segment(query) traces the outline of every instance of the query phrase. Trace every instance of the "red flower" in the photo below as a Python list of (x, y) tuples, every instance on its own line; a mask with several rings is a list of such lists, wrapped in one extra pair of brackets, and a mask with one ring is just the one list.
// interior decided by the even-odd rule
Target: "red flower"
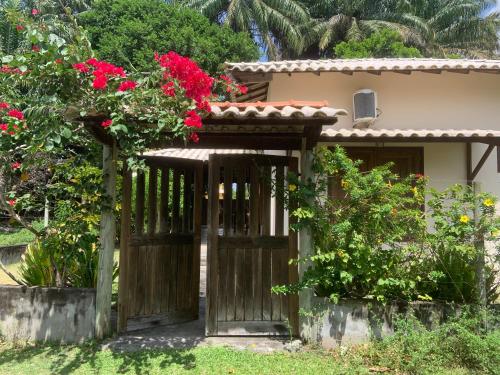
[(128, 91), (129, 90), (133, 90), (136, 88), (137, 84), (135, 81), (124, 81), (119, 85), (118, 90), (120, 92)]
[(101, 123), (101, 125), (103, 128), (107, 128), (112, 124), (112, 120), (110, 119), (106, 120)]
[(224, 81), (228, 84), (229, 84), (233, 81), (226, 75), (222, 75), (221, 74), (220, 79)]
[(24, 116), (22, 112), (14, 109), (12, 110), (11, 110), (6, 114), (10, 117), (11, 117), (15, 118), (19, 120), (23, 120), (24, 118)]
[(243, 94), (247, 94), (248, 90), (248, 88), (244, 85), (238, 85), (238, 88), (240, 92), (240, 94), (245, 95)]
[(93, 88), (97, 90), (102, 90), (106, 88), (107, 86), (108, 79), (107, 78), (105, 75), (97, 75), (93, 82)]
[(0, 130), (4, 132), (7, 131), (8, 127), (8, 125), (6, 124), (0, 124)]
[(199, 137), (197, 133), (191, 133), (189, 137), (190, 140), (195, 143), (199, 143)]
[(23, 165), (19, 162), (17, 161), (11, 164), (11, 168), (14, 170), (16, 170), (22, 167), (20, 166)]
[(201, 101), (203, 102), (198, 102), (196, 105), (198, 110), (201, 111), (211, 112), (211, 107), (208, 101)]
[[(178, 82), (180, 87), (185, 90), (185, 95), (196, 102), (200, 102), (212, 94), (213, 79), (200, 68), (195, 62), (188, 58), (183, 57), (172, 51), (168, 53), (160, 56), (156, 54), (155, 58), (159, 63), (159, 65), (165, 69), (163, 77), (166, 80), (174, 79)], [(166, 91), (170, 93), (170, 89)]]
[(94, 58), (91, 58), (87, 60), (86, 63), (87, 64), (91, 66), (97, 67), (98, 61), (98, 60)]
[(37, 52), (39, 52), (40, 51), (40, 47), (36, 45), (33, 45), (32, 47), (32, 51)]
[(184, 124), (189, 127), (201, 128), (202, 127), (202, 123), (201, 118), (197, 113), (196, 111), (192, 110), (190, 111), (188, 111), (187, 114), (188, 117), (184, 119)]
[(39, 10), (35, 9), (32, 9), (31, 14), (34, 16), (39, 14)]
[(9, 104), (5, 102), (0, 102), (0, 109), (7, 109), (9, 108)]
[(24, 30), (24, 26), (20, 25), (16, 25), (16, 29), (17, 31), (21, 31)]
[(16, 204), (16, 200), (14, 199), (10, 199), (9, 201), (8, 199), (8, 204), (12, 207)]
[(72, 65), (73, 69), (77, 70), (82, 73), (88, 73), (89, 71), (89, 69), (87, 65), (83, 63), (76, 63)]
[(161, 87), (161, 88), (163, 92), (166, 96), (174, 97), (175, 95), (175, 93), (174, 82), (168, 82)]
[(55, 62), (57, 64), (62, 64), (63, 63), (62, 59), (56, 59)]

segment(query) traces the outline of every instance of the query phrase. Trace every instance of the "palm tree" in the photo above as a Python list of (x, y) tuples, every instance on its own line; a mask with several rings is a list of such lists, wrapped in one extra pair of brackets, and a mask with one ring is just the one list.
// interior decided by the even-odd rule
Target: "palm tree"
[(496, 5), (494, 0), (406, 0), (404, 6), (409, 16), (400, 18), (402, 22), (416, 32), (422, 40), (421, 48), (426, 55), (440, 57), (455, 54), (466, 57), (475, 58), (492, 57), (498, 48), (499, 12), (493, 12), (485, 16), (487, 10)]
[(278, 59), (301, 51), (304, 40), (299, 30), (299, 26), (309, 21), (308, 11), (296, 0), (187, 0), (187, 5), (198, 10), (213, 21), (230, 26), (235, 31), (248, 32), (263, 48), (270, 59)]
[(484, 12), (495, 2), (491, 0), (383, 0), (379, 1), (363, 0), (301, 0), (315, 20), (315, 25), (305, 33), (306, 45), (318, 47), (321, 55), (328, 48), (341, 41), (350, 40), (359, 40), (382, 28), (394, 29), (402, 36), (405, 43), (419, 48), (428, 56), (443, 57), (453, 53), (470, 57), (492, 55), (497, 46), (498, 13), (493, 13), (484, 18)]

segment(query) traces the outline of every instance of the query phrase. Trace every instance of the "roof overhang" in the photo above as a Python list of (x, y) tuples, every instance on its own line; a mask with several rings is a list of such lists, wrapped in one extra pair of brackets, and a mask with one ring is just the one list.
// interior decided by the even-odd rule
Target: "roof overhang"
[(335, 129), (329, 128), (322, 131), (319, 140), (321, 142), (460, 142), (464, 143), (473, 142), (485, 143), (493, 145), (500, 145), (500, 130), (470, 129)]

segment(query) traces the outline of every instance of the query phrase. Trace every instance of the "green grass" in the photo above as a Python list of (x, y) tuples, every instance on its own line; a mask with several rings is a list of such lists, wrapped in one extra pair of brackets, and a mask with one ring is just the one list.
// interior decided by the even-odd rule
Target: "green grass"
[(55, 347), (45, 346), (17, 348), (7, 344), (0, 344), (0, 374), (27, 374), (31, 375), (60, 374), (214, 374), (368, 374), (368, 368), (359, 363), (345, 363), (335, 360), (332, 355), (324, 352), (308, 352), (297, 354), (259, 354), (248, 351), (238, 351), (220, 347), (208, 347), (189, 350), (143, 351), (131, 353), (115, 353), (108, 350), (100, 351), (94, 346), (70, 347)]
[[(12, 246), (24, 244), (27, 244), (33, 241), (36, 237), (30, 231), (24, 228), (20, 228), (14, 232), (6, 233), (0, 233), (0, 246)], [(33, 223), (33, 227), (38, 230), (43, 228), (43, 224), (40, 220)]]

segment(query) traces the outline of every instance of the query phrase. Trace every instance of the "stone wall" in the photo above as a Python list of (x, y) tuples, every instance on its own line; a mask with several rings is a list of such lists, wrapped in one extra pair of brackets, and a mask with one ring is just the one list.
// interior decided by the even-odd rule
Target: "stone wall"
[(60, 288), (49, 288), (0, 285), (0, 335), (8, 340), (37, 341), (63, 343), (78, 343), (94, 338), (95, 316), (95, 289)]
[(385, 306), (375, 301), (355, 300), (342, 300), (337, 304), (333, 304), (324, 298), (314, 297), (313, 302), (313, 310), (308, 320), (312, 327), (311, 336), (307, 341), (320, 344), (326, 348), (332, 348), (342, 345), (359, 344), (368, 342), (373, 338), (380, 338), (394, 333), (394, 319), (412, 309), (417, 318), (428, 328), (432, 328), (442, 323), (447, 317), (457, 314), (458, 309), (451, 305), (431, 302), (395, 303)]

